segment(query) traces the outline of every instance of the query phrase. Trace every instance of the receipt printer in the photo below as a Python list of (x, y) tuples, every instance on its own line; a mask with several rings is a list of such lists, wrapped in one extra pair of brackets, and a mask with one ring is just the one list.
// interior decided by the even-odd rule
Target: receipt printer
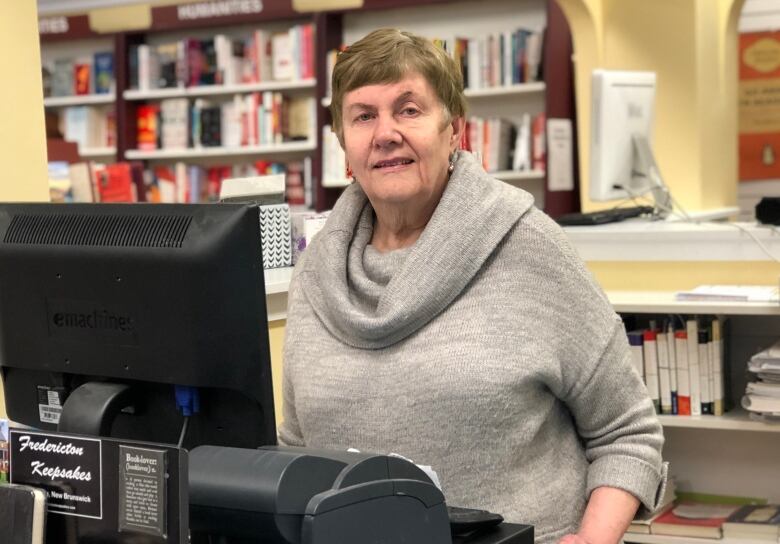
[(191, 451), (189, 457), (190, 526), (193, 544), (216, 536), (240, 542), (294, 544), (365, 544), (369, 542), (417, 544), (452, 544), (449, 519), (443, 495), (424, 472), (408, 461), (390, 456), (284, 447), (267, 447), (256, 450), (209, 446), (200, 446)]

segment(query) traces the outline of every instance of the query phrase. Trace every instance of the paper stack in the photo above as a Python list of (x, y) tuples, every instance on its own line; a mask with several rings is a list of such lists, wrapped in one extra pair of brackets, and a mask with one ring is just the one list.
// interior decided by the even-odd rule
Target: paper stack
[(746, 392), (742, 399), (742, 406), (760, 419), (768, 421), (772, 420), (780, 422), (780, 340), (770, 347), (752, 356), (747, 369), (756, 376), (756, 381), (747, 383)]

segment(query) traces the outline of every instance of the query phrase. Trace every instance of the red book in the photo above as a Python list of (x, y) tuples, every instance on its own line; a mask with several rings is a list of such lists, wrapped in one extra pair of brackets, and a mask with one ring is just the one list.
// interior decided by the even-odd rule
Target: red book
[(130, 163), (117, 163), (108, 165), (105, 169), (98, 174), (98, 179), (97, 186), (100, 202), (133, 202), (137, 201), (131, 171)]
[(657, 518), (651, 524), (651, 533), (659, 535), (699, 537), (722, 539), (722, 526), (728, 517), (740, 507), (739, 505), (709, 504), (690, 502), (685, 501), (677, 505)]
[(140, 105), (137, 109), (137, 143), (138, 149), (145, 150), (154, 150), (158, 148), (158, 119), (160, 107), (157, 103), (152, 105)]
[(90, 82), (91, 66), (86, 63), (76, 63), (74, 66), (74, 89), (76, 95), (85, 95), (90, 94)]

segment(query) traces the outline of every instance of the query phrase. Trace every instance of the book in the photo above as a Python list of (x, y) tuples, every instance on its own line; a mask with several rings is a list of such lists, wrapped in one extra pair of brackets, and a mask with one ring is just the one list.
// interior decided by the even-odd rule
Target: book
[(739, 505), (702, 503), (690, 501), (683, 501), (654, 520), (651, 524), (651, 534), (673, 536), (682, 536), (718, 539), (722, 537), (722, 526), (726, 519), (740, 507)]
[(650, 397), (653, 403), (656, 413), (661, 413), (659, 386), (658, 349), (657, 344), (657, 334), (655, 330), (644, 330), (643, 337), (643, 354), (645, 377), (645, 383)]
[(27, 544), (43, 544), (45, 536), (46, 502), (46, 494), (42, 489), (30, 486), (14, 484), (2, 484), (0, 488), (0, 515), (0, 535), (13, 535), (12, 543)]
[(627, 333), (633, 364), (640, 378), (644, 380), (644, 367), (643, 346), (644, 336), (642, 331), (632, 331)]
[(626, 532), (630, 533), (650, 534), (650, 527), (652, 522), (672, 508), (676, 499), (676, 482), (674, 477), (669, 477), (666, 484), (663, 495), (655, 511), (649, 512), (639, 509), (644, 513), (638, 513), (632, 521)]
[(740, 32), (739, 37), (738, 91), (739, 143), (739, 180), (751, 180), (774, 179), (780, 177), (780, 161), (776, 159), (780, 153), (780, 134), (774, 114), (776, 106), (767, 97), (777, 96), (780, 89), (780, 66), (772, 60), (780, 44), (780, 31), (770, 30), (759, 32)]
[(739, 538), (777, 542), (780, 537), (780, 504), (767, 504), (765, 505), (747, 505), (743, 506), (729, 516), (723, 524), (723, 535), (727, 538)]
[(689, 291), (681, 291), (674, 294), (677, 301), (702, 301), (725, 302), (780, 302), (780, 295), (778, 286), (771, 286), (725, 285), (700, 285)]
[(688, 339), (686, 330), (676, 330), (674, 334), (675, 346), (675, 356), (678, 393), (677, 395), (678, 415), (691, 415), (690, 377), (688, 363)]
[(687, 340), (688, 338), (687, 347), (690, 393), (690, 415), (701, 415), (701, 391), (700, 368), (698, 345), (698, 324), (696, 318), (689, 318), (686, 322)]
[(99, 52), (94, 54), (93, 59), (94, 83), (94, 92), (98, 94), (107, 94), (113, 92), (114, 81), (113, 52)]

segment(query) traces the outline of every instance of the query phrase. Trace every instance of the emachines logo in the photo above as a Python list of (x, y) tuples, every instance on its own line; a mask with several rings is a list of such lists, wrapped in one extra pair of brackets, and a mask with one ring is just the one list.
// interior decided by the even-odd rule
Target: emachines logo
[(104, 309), (98, 310), (96, 309), (86, 313), (80, 312), (74, 312), (58, 311), (53, 314), (52, 319), (53, 325), (58, 328), (71, 328), (93, 330), (99, 330), (123, 332), (133, 332), (135, 324), (133, 318), (127, 315), (118, 315), (110, 312)]
[(46, 300), (47, 310), (47, 326), (50, 336), (70, 341), (81, 341), (90, 342), (96, 340), (112, 344), (117, 343), (121, 345), (134, 344), (138, 342), (138, 313), (132, 304), (112, 304), (108, 305), (96, 300), (56, 299), (51, 298)]

